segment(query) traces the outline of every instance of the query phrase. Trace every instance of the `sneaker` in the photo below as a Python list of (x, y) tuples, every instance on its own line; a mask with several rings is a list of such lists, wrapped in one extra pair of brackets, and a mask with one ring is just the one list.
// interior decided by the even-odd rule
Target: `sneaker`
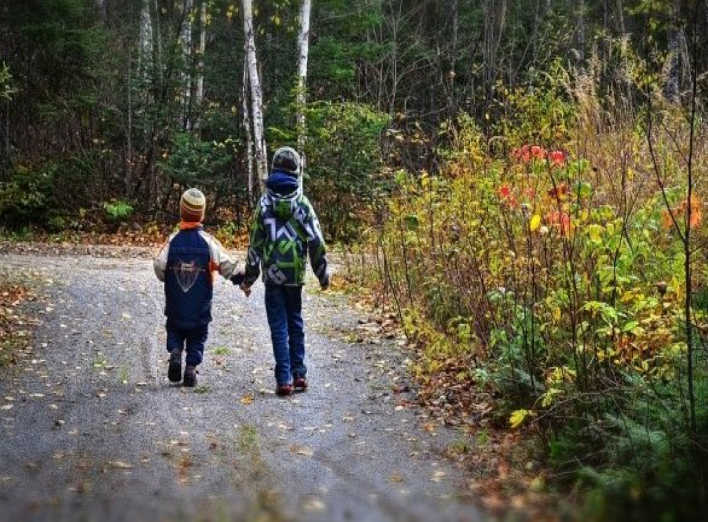
[(181, 369), (182, 363), (181, 361), (182, 357), (182, 351), (178, 349), (171, 350), (168, 368), (168, 379), (172, 382), (179, 382), (182, 377), (182, 373)]
[(196, 374), (197, 374), (196, 366), (187, 365), (185, 369), (183, 383), (184, 387), (192, 387), (196, 386), (197, 382), (197, 378)]
[(287, 383), (283, 384), (278, 384), (275, 391), (276, 395), (283, 397), (286, 397), (291, 395), (293, 391), (293, 384), (291, 383)]
[(308, 382), (304, 375), (298, 374), (294, 375), (293, 387), (295, 392), (303, 392), (307, 390), (308, 386)]

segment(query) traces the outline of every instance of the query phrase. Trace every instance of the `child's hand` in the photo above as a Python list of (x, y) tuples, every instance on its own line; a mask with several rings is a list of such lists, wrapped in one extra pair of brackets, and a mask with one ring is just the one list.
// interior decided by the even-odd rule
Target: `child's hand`
[(251, 293), (251, 288), (250, 286), (243, 283), (242, 284), (241, 282), (240, 287), (246, 297), (249, 297)]

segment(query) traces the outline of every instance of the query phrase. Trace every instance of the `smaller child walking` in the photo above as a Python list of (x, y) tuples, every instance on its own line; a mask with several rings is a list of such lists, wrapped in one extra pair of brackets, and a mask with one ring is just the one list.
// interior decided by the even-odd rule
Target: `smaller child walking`
[(304, 324), (302, 316), (302, 288), (304, 284), (307, 255), (322, 288), (326, 289), (329, 284), (328, 264), (325, 253), (325, 245), (316, 214), (308, 199), (303, 195), (299, 184), (300, 158), (297, 152), (288, 146), (277, 150), (273, 157), (271, 173), (266, 184), (267, 190), (258, 203), (252, 223), (245, 276), (241, 288), (247, 293), (262, 271), (265, 288), (265, 307), (271, 334), (275, 363), (276, 394), (280, 396), (288, 396), (294, 391), (305, 391), (308, 386), (305, 358), (305, 345)]
[[(181, 220), (178, 232), (172, 234), (154, 261), (154, 269), (159, 280), (164, 282), (165, 298), (166, 331), (167, 335), (166, 347), (170, 355), (168, 369), (168, 379), (173, 382), (183, 381), (183, 386), (192, 387), (197, 384), (197, 367), (202, 362), (204, 349), (208, 334), (208, 326), (212, 319), (211, 312), (214, 280), (213, 271), (218, 270), (219, 274), (239, 286), (243, 281), (243, 274), (237, 271), (237, 263), (224, 249), (218, 241), (202, 229), (206, 203), (205, 195), (197, 189), (192, 188), (184, 192), (180, 201), (180, 214)], [(186, 367), (182, 378), (182, 353), (186, 346)]]

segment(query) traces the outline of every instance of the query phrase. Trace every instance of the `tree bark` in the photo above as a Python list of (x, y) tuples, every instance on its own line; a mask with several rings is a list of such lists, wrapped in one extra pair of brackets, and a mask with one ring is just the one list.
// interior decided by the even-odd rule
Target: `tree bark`
[(254, 202), (254, 162), (253, 151), (254, 147), (253, 132), (251, 122), (249, 106), (249, 81), (247, 64), (244, 63), (242, 90), (242, 102), (243, 124), (247, 139), (246, 148), (246, 153), (248, 180), (248, 189), (249, 201)]
[(140, 30), (139, 43), (138, 66), (138, 73), (144, 87), (149, 80), (153, 64), (153, 26), (150, 8), (150, 0), (142, 0), (140, 15)]
[[(197, 50), (197, 73), (195, 97), (195, 106), (200, 114), (204, 96), (204, 59), (206, 44), (206, 33), (207, 11), (207, 0), (201, 0), (200, 11), (200, 27), (199, 40)], [(200, 122), (199, 116), (195, 116), (194, 121), (194, 128), (198, 130)]]
[(298, 138), (298, 150), (301, 156), (301, 173), (300, 182), (302, 187), (302, 180), (306, 163), (306, 157), (305, 146), (307, 138), (307, 130), (305, 113), (307, 98), (306, 94), (307, 80), (307, 73), (309, 50), (310, 15), (311, 11), (311, 0), (302, 0), (301, 13), (300, 12), (301, 24), (301, 28), (299, 36), (298, 84), (297, 91), (297, 116)]
[(505, 24), (506, 14), (506, 0), (486, 0), (484, 7), (485, 22), (484, 33), (483, 64), (483, 80), (487, 94), (490, 95), (497, 76), (497, 54)]
[(244, 21), (245, 50), (250, 89), (251, 107), (251, 113), (256, 159), (256, 166), (260, 184), (261, 192), (264, 192), (266, 179), (268, 175), (266, 145), (264, 136), (262, 92), (259, 77), (253, 24), (252, 5), (252, 0), (242, 0)]
[(96, 0), (96, 5), (98, 9), (100, 15), (103, 20), (105, 20), (106, 16), (106, 0)]
[(182, 46), (182, 53), (184, 62), (184, 66), (182, 74), (182, 115), (183, 125), (186, 130), (191, 130), (192, 126), (191, 117), (192, 98), (191, 100), (193, 79), (192, 72), (192, 31), (191, 14), (193, 7), (193, 0), (184, 0), (184, 4), (183, 17), (181, 27), (180, 41)]
[(681, 42), (682, 36), (679, 22), (680, 16), (680, 0), (674, 0), (673, 5), (673, 9), (672, 24), (669, 33), (668, 50), (668, 54), (664, 68), (664, 95), (669, 103), (678, 103), (680, 98), (680, 85), (681, 65), (682, 49)]

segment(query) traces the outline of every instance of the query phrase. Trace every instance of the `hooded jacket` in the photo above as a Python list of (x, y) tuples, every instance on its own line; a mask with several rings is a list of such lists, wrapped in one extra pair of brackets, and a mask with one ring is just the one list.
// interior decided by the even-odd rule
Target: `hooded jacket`
[(286, 173), (275, 170), (268, 179), (266, 186), (266, 194), (261, 197), (255, 211), (252, 222), (244, 282), (248, 287), (257, 280), (262, 270), (262, 279), (265, 284), (300, 286), (304, 284), (306, 268), (306, 259), (308, 255), (314, 272), (322, 286), (327, 286), (329, 278), (325, 244), (317, 217), (308, 199), (302, 194), (297, 178)]

